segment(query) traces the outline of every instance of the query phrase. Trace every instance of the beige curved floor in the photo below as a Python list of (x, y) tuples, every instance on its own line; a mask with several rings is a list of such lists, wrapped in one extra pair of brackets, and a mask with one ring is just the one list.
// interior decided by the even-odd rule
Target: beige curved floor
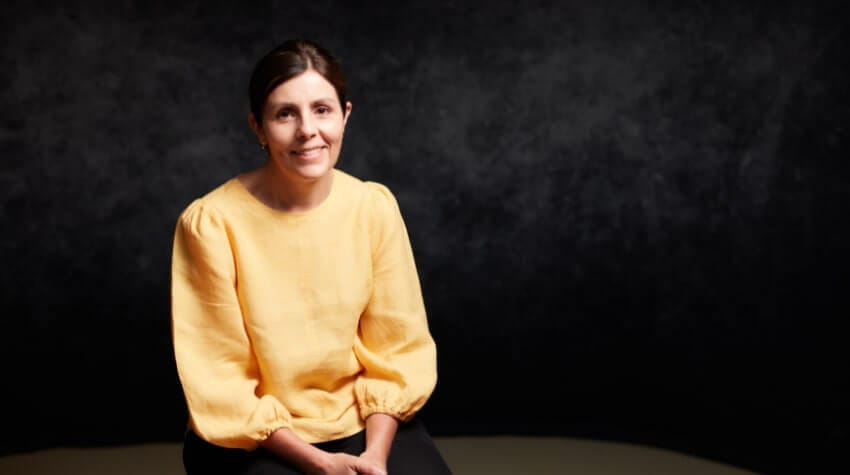
[(456, 475), (492, 474), (497, 475), (548, 475), (553, 474), (618, 475), (751, 475), (755, 472), (667, 450), (615, 442), (560, 438), (500, 437), (461, 437), (457, 438), (438, 438), (437, 443)]
[[(499, 437), (439, 437), (435, 439), (444, 456), (456, 475), (546, 475), (550, 474), (621, 475), (637, 474), (668, 475), (748, 475), (754, 473), (726, 465), (662, 449), (620, 443), (562, 438)], [(146, 444), (122, 447), (75, 449), (53, 449), (31, 453), (0, 457), (0, 474), (7, 475), (176, 475), (183, 474), (179, 444)]]

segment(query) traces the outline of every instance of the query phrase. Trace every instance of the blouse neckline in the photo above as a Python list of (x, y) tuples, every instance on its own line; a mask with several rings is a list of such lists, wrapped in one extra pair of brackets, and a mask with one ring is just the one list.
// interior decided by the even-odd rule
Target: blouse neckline
[(240, 200), (259, 213), (278, 219), (290, 220), (303, 219), (310, 219), (318, 217), (326, 213), (328, 209), (332, 208), (338, 200), (339, 190), (342, 181), (341, 172), (335, 168), (331, 170), (333, 174), (330, 192), (326, 198), (316, 206), (308, 210), (302, 211), (286, 211), (273, 208), (264, 203), (250, 191), (237, 175), (230, 180), (230, 186), (234, 189)]

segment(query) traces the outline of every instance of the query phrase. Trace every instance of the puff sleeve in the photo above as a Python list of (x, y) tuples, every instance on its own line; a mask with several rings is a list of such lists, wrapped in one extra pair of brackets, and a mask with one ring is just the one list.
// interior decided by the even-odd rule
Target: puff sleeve
[(363, 419), (376, 412), (385, 413), (404, 421), (410, 419), (425, 403), (435, 388), (437, 373), (435, 344), (429, 331), (419, 280), (409, 239), (397, 202), (389, 189), (377, 183), (369, 182), (372, 205), (371, 235), (373, 270), (373, 292), (361, 318), (354, 350), (364, 370), (355, 384), (355, 393)]
[(176, 227), (173, 244), (171, 287), (172, 334), (177, 369), (187, 403), (192, 427), (203, 439), (220, 446), (252, 450), (274, 430), (291, 425), (291, 415), (275, 397), (258, 394), (259, 370), (245, 326), (236, 291), (236, 273), (233, 250), (227, 228), (219, 215), (196, 200), (181, 214)]

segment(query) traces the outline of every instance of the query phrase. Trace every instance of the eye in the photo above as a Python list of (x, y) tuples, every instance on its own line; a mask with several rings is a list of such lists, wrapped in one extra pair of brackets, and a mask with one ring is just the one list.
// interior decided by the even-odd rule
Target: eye
[(292, 118), (294, 114), (293, 113), (291, 109), (286, 108), (278, 111), (275, 116), (276, 119), (287, 119)]
[(332, 109), (330, 107), (323, 105), (321, 105), (316, 108), (316, 112), (321, 115), (325, 115), (331, 113)]

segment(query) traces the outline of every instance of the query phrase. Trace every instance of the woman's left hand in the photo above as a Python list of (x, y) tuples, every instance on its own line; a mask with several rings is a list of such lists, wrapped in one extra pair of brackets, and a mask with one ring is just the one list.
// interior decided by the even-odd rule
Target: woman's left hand
[(365, 466), (363, 467), (368, 467), (369, 471), (360, 471), (359, 474), (364, 475), (387, 475), (386, 464), (387, 466), (386, 458), (374, 453), (370, 453), (368, 449), (359, 456), (359, 458), (364, 464), (358, 464), (358, 467)]

